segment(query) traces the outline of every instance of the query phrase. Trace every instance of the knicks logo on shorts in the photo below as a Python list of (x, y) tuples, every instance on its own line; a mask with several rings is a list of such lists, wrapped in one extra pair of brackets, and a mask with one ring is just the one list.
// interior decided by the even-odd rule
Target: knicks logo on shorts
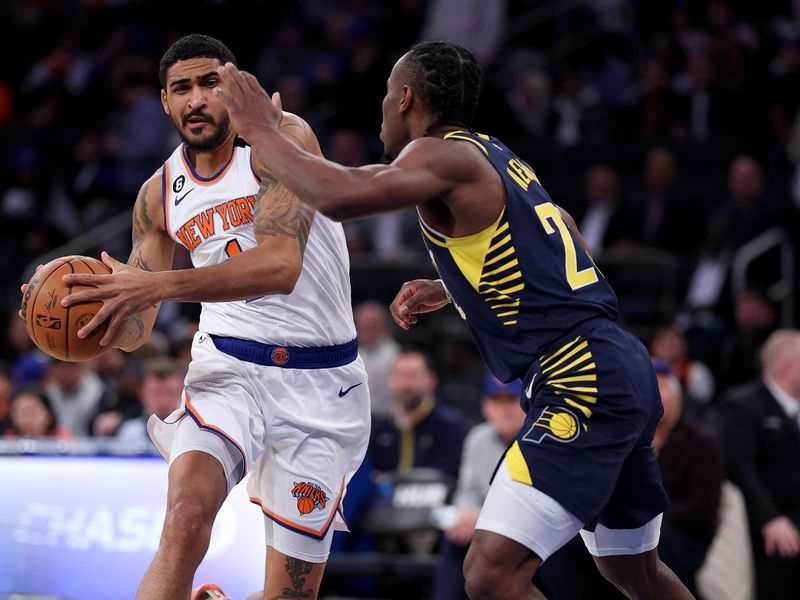
[(316, 509), (323, 510), (327, 505), (328, 497), (318, 484), (310, 482), (293, 482), (294, 486), (291, 493), (297, 500), (297, 508), (301, 515), (307, 514)]
[(562, 443), (569, 443), (576, 439), (580, 433), (580, 426), (577, 416), (566, 408), (545, 406), (540, 415), (522, 439), (526, 441), (538, 444), (549, 438)]

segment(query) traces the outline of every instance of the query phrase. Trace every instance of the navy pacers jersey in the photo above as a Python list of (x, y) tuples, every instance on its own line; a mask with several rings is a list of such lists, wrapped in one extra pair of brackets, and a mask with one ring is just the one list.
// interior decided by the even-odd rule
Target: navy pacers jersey
[(616, 319), (618, 308), (616, 296), (602, 274), (563, 221), (558, 208), (540, 184), (533, 170), (494, 137), (455, 130), (445, 135), (443, 139), (471, 143), (480, 149), (502, 178), (507, 197), (505, 207), (494, 224), (482, 231), (465, 237), (448, 238), (420, 221), (426, 245), (460, 315), (464, 318), (489, 369), (502, 381), (521, 378), (534, 360), (541, 356), (552, 343), (585, 321), (595, 318)]

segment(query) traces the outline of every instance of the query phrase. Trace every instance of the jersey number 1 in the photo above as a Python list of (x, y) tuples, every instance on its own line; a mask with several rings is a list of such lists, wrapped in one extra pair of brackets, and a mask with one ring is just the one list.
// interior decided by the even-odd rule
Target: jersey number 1
[(535, 209), (545, 231), (548, 235), (556, 233), (553, 224), (560, 234), (565, 250), (565, 263), (566, 279), (573, 291), (599, 281), (597, 273), (593, 265), (579, 271), (577, 267), (577, 258), (575, 245), (567, 227), (562, 218), (558, 208), (553, 204), (549, 202), (537, 205)]

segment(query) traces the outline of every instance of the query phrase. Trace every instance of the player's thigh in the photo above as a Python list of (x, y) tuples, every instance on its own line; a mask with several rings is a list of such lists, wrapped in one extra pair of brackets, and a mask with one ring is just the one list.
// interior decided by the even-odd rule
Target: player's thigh
[(543, 561), (574, 537), (583, 528), (583, 522), (568, 510), (559, 502), (533, 485), (520, 482), (512, 478), (509, 470), (507, 457), (501, 462), (486, 498), (476, 526), (478, 530), (490, 531), (512, 541), (531, 552)]

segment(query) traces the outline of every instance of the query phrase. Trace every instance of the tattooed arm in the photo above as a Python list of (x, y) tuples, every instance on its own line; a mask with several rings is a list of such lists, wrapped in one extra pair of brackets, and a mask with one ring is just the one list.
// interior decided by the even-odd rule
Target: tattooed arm
[[(104, 345), (109, 343), (126, 351), (133, 351), (148, 339), (156, 319), (160, 302), (148, 299), (142, 303), (137, 303), (137, 285), (142, 283), (142, 277), (152, 271), (170, 269), (173, 260), (174, 244), (164, 230), (160, 186), (161, 178), (160, 171), (155, 174), (141, 187), (134, 206), (132, 228), (132, 250), (126, 267), (104, 253), (104, 261), (112, 267), (113, 275), (97, 276), (81, 276), (71, 275), (65, 278), (66, 283), (88, 283), (98, 287), (66, 297), (65, 302), (70, 303), (84, 301), (80, 294), (89, 294), (104, 301), (103, 307), (79, 334), (84, 335), (109, 318), (109, 328), (101, 341)], [(81, 281), (80, 277), (93, 277), (100, 281)]]

